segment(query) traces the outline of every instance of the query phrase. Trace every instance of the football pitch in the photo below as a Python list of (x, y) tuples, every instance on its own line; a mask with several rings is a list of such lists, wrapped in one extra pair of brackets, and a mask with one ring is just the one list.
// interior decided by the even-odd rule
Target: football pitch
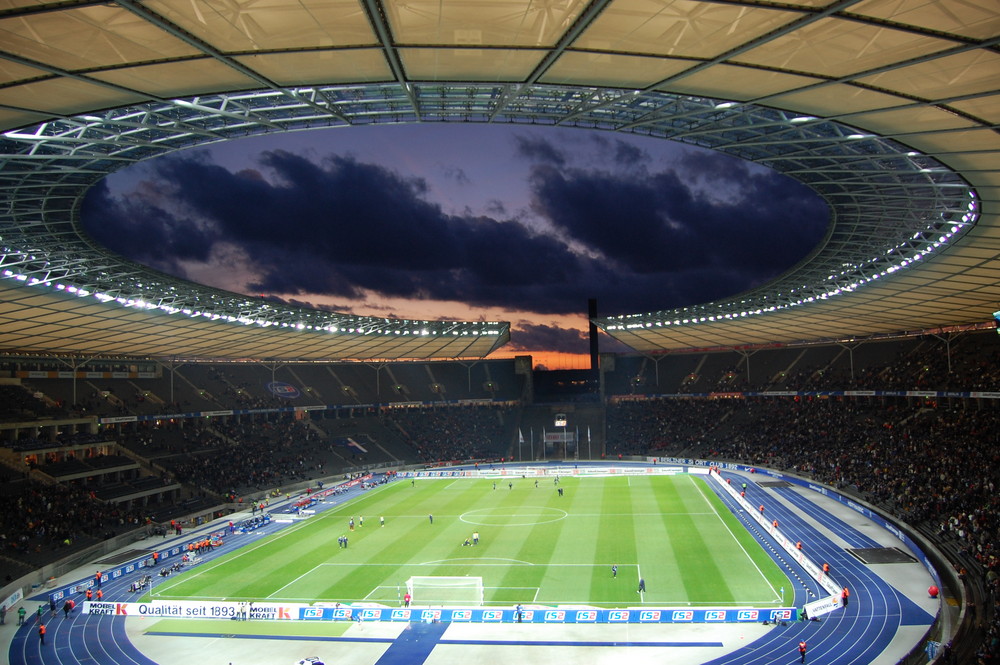
[[(400, 605), (410, 578), (429, 577), (481, 579), (481, 598), (485, 606), (540, 605), (615, 607), (777, 607), (791, 601), (791, 584), (786, 576), (711, 489), (703, 475), (562, 477), (557, 487), (552, 477), (510, 477), (492, 478), (455, 478), (401, 479), (364, 492), (358, 497), (270, 534), (239, 536), (253, 541), (227, 555), (156, 585), (153, 597), (164, 600), (203, 600)], [(413, 605), (479, 605), (476, 597), (447, 596), (434, 589), (418, 587), (414, 592)], [(465, 544), (477, 532), (479, 544)], [(347, 548), (337, 544), (340, 537), (347, 536)], [(640, 578), (645, 581), (645, 592), (638, 592)]]

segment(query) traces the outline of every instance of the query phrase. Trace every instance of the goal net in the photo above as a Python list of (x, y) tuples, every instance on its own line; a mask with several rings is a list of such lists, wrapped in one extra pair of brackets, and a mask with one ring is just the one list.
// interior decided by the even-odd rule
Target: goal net
[(408, 579), (406, 583), (407, 592), (410, 594), (412, 603), (423, 605), (456, 605), (481, 606), (484, 602), (484, 590), (482, 577), (417, 576)]

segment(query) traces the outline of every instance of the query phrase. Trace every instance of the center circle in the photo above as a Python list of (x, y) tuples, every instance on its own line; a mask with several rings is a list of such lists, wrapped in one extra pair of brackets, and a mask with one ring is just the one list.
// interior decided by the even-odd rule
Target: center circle
[(497, 527), (508, 526), (531, 526), (553, 522), (563, 519), (569, 514), (565, 511), (560, 509), (547, 507), (530, 507), (516, 513), (511, 513), (509, 508), (492, 508), (472, 510), (462, 514), (458, 519), (472, 525)]

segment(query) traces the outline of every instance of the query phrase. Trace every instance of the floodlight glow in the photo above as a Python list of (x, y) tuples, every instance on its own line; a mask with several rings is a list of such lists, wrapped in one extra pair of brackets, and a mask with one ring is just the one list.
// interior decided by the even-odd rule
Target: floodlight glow
[[(940, 221), (928, 225), (925, 231), (912, 232), (912, 228), (899, 231), (905, 239), (905, 233), (913, 233), (910, 238), (885, 251), (883, 255), (878, 254), (890, 240), (880, 241), (869, 249), (859, 250), (873, 253), (877, 257), (868, 262), (856, 262), (852, 257), (845, 257), (849, 262), (841, 263), (842, 268), (820, 269), (815, 273), (828, 272), (827, 277), (819, 284), (813, 281), (816, 277), (808, 276), (805, 280), (809, 284), (801, 287), (805, 295), (812, 294), (810, 301), (822, 290), (824, 298), (845, 293), (859, 286), (877, 279), (882, 275), (891, 273), (908, 267), (941, 245), (954, 238), (966, 228), (954, 222), (953, 218), (959, 215), (963, 203), (967, 205), (968, 212), (961, 216), (961, 224), (974, 223), (976, 217), (977, 203), (975, 192), (965, 189), (971, 200), (965, 201), (955, 196), (956, 201), (946, 202), (934, 212), (944, 209), (948, 211), (940, 214)], [(851, 133), (854, 129), (820, 118), (804, 115), (797, 115), (792, 111), (781, 114), (779, 121), (775, 122), (773, 111), (764, 115), (764, 126), (785, 124), (785, 128), (775, 131), (785, 131), (789, 125), (799, 125), (813, 121), (824, 127), (823, 132), (830, 132), (821, 138), (832, 144), (841, 143), (841, 154), (833, 156), (857, 159), (862, 151), (854, 146), (843, 146), (843, 140), (871, 139), (871, 144), (866, 143), (864, 147), (866, 154), (870, 144), (872, 155), (887, 149), (883, 154), (900, 155), (899, 145), (886, 145), (882, 137), (865, 133)], [(797, 289), (782, 289), (782, 292), (761, 297), (753, 296), (738, 305), (734, 302), (713, 303), (713, 317), (700, 316), (701, 312), (706, 311), (706, 305), (675, 310), (675, 315), (686, 316), (685, 323), (690, 324), (749, 316), (801, 304), (802, 301), (771, 304), (793, 296)], [(897, 169), (910, 177), (917, 173), (932, 174), (920, 179), (920, 187), (930, 184), (944, 191), (943, 185), (951, 184), (937, 174), (947, 175), (950, 171), (931, 157), (925, 157), (913, 150), (903, 153), (913, 161), (901, 160), (906, 164)], [(684, 98), (694, 105), (700, 105), (708, 117), (737, 117), (740, 113), (753, 124), (759, 109), (741, 102), (694, 98)], [(226, 296), (214, 294), (208, 296), (211, 310), (222, 311), (227, 322), (239, 322), (245, 325), (256, 324), (264, 328), (279, 325), (276, 321), (259, 320), (238, 315), (226, 315), (224, 310), (247, 307), (260, 311), (268, 307), (249, 300), (235, 303)], [(323, 324), (324, 319), (321, 314), (303, 316), (316, 324), (312, 325), (280, 323), (283, 328), (294, 327), (298, 329), (339, 331), (337, 327)], [(146, 113), (145, 109), (136, 109), (130, 113), (118, 111), (114, 119), (107, 119), (110, 134), (118, 130), (113, 124), (131, 117), (130, 122), (141, 123)], [(626, 327), (624, 323), (617, 328), (651, 327), (653, 318), (652, 314), (640, 315), (617, 316), (618, 321), (631, 322)], [(25, 136), (27, 143), (34, 145), (41, 138), (48, 138), (47, 123), (43, 123), (33, 134), (28, 130), (8, 132), (6, 136)], [(206, 109), (198, 99), (172, 101), (175, 109), (191, 109), (196, 117)], [(151, 284), (147, 275), (141, 275), (142, 281), (134, 281), (131, 287), (116, 287), (123, 292), (133, 287), (147, 294), (156, 289), (156, 279)], [(464, 332), (451, 331), (453, 335), (484, 334), (485, 330), (483, 322), (464, 324)], [(157, 308), (146, 299), (135, 299), (121, 304), (128, 307)], [(103, 122), (99, 116), (81, 116), (71, 121), (80, 126), (80, 121), (98, 123)], [(426, 330), (409, 329), (395, 331), (395, 335), (429, 334)], [(170, 297), (185, 296), (184, 287), (164, 286), (173, 293)], [(239, 99), (258, 100), (266, 99), (259, 93), (252, 92), (243, 94)], [(229, 127), (254, 124), (254, 120), (248, 117), (244, 122), (237, 121)], [(952, 223), (950, 233), (940, 234), (939, 226)], [(649, 95), (651, 103), (655, 95), (646, 91), (637, 90), (633, 94), (637, 96)], [(75, 289), (59, 283), (55, 288), (75, 293)], [(47, 283), (44, 279), (32, 277), (30, 283), (34, 285)], [(216, 321), (221, 315), (212, 316), (199, 312), (194, 316), (204, 316)], [(33, 258), (19, 252), (13, 255), (19, 260)], [(917, 179), (908, 180), (901, 178), (896, 182), (906, 186)], [(656, 325), (671, 325), (670, 321), (661, 321), (655, 316)], [(178, 312), (175, 308), (160, 306), (161, 311)], [(804, 137), (812, 128), (804, 128), (798, 133)], [(291, 119), (278, 113), (277, 117), (279, 122)], [(734, 314), (725, 310), (735, 310), (746, 307), (744, 311)], [(182, 129), (173, 136), (189, 136)], [(76, 141), (78, 136), (71, 127), (70, 133)], [(878, 159), (877, 155), (872, 158), (862, 156), (862, 160)], [(10, 277), (15, 275), (7, 270), (4, 275)], [(278, 310), (276, 318), (282, 318), (282, 311)], [(161, 296), (151, 295), (152, 300), (158, 300)], [(871, 276), (860, 275), (862, 271), (867, 274), (878, 273)], [(191, 310), (181, 310), (187, 315), (191, 315)], [(39, 260), (47, 260), (44, 252)], [(102, 275), (101, 280), (114, 276)], [(168, 132), (164, 132), (165, 140), (169, 138)], [(19, 280), (24, 281), (24, 276), (16, 276)], [(394, 325), (386, 318), (386, 325)], [(382, 334), (393, 334), (379, 329)], [(358, 328), (357, 332), (361, 333), (366, 329)], [(888, 172), (896, 168), (889, 165)], [(442, 332), (434, 334), (447, 334), (447, 330)], [(273, 91), (263, 95), (274, 95)], [(299, 120), (307, 116), (298, 115)], [(43, 274), (36, 269), (35, 274)], [(648, 100), (640, 99), (643, 104)], [(806, 138), (808, 142), (815, 138)], [(155, 142), (161, 139), (150, 139)], [(725, 113), (729, 109), (735, 110)], [(679, 325), (680, 321), (673, 321)]]

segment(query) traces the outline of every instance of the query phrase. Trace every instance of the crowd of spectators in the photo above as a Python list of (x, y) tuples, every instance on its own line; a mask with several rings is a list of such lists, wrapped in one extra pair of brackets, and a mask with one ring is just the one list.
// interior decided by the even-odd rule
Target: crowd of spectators
[(53, 439), (27, 435), (23, 435), (12, 441), (3, 442), (4, 447), (8, 447), (15, 451), (20, 452), (56, 447), (74, 446), (111, 441), (115, 437), (99, 433), (95, 434), (84, 432), (60, 433)]
[[(122, 440), (128, 448), (152, 460), (180, 481), (214, 494), (234, 498), (340, 471), (339, 467), (366, 464), (365, 455), (359, 449), (338, 447), (336, 442), (346, 437), (327, 434), (307, 420), (296, 420), (291, 415), (281, 414), (268, 417), (230, 419), (220, 418), (204, 421), (166, 422), (153, 427), (135, 427), (122, 434)], [(405, 461), (426, 461), (496, 458), (504, 456), (509, 446), (510, 407), (470, 406), (385, 410), (381, 422), (404, 442), (413, 455)], [(358, 439), (370, 449), (374, 442), (366, 435)]]
[(55, 418), (61, 416), (65, 413), (59, 404), (50, 402), (19, 385), (0, 384), (0, 421), (14, 422), (21, 421), (31, 421), (44, 418)]
[[(654, 455), (696, 457), (734, 461), (793, 472), (861, 496), (945, 542), (951, 542), (978, 566), (993, 603), (997, 597), (997, 576), (1000, 571), (1000, 498), (995, 491), (1000, 482), (1000, 450), (991, 444), (1000, 428), (1000, 406), (989, 401), (953, 400), (949, 405), (922, 399), (892, 398), (815, 398), (772, 397), (739, 399), (658, 399), (642, 403), (624, 402), (608, 407), (609, 443), (630, 437), (632, 452), (637, 448)], [(994, 611), (986, 653), (996, 658), (1000, 631)], [(664, 437), (676, 436), (672, 443)]]
[(720, 425), (731, 407), (727, 400), (691, 399), (665, 400), (634, 400), (622, 401), (609, 405), (606, 410), (607, 442), (606, 450), (609, 455), (659, 454), (668, 448), (674, 451), (683, 450), (702, 441), (710, 431)]
[[(960, 399), (788, 397), (710, 399), (693, 397), (670, 399), (629, 399), (614, 401), (606, 409), (606, 453), (727, 459), (794, 472), (866, 498), (968, 556), (995, 604), (1000, 570), (1000, 501), (997, 497), (999, 451), (991, 444), (1000, 428), (1000, 405), (991, 400)], [(170, 436), (136, 428), (126, 435), (128, 447), (155, 460), (180, 481), (232, 498), (326, 475), (335, 458), (330, 440), (308, 422), (276, 414), (251, 418), (226, 418), (162, 425)], [(997, 390), (1000, 385), (1000, 352), (995, 344), (984, 351), (971, 336), (952, 342), (950, 356), (943, 353), (943, 342), (899, 346), (905, 352), (882, 363), (870, 363), (854, 372), (842, 357), (836, 364), (795, 368), (780, 377), (781, 387), (791, 390)], [(100, 538), (143, 524), (143, 515), (99, 502), (86, 490), (66, 485), (46, 486), (19, 479), (7, 495), (8, 510), (0, 517), (0, 544), (4, 553), (17, 558), (70, 547), (82, 537)], [(516, 426), (513, 408), (494, 404), (384, 409), (381, 422), (414, 450), (414, 458), (429, 462), (506, 457)], [(726, 367), (720, 376), (687, 377), (690, 392), (752, 390), (740, 367)], [(1000, 657), (997, 611), (992, 611), (981, 658)], [(227, 398), (244, 403), (239, 382), (222, 375), (215, 377)], [(245, 406), (271, 406), (271, 398), (248, 398)], [(17, 443), (27, 447), (48, 443), (26, 439)]]
[(273, 419), (256, 420), (246, 419), (232, 422), (218, 421), (185, 435), (181, 449), (186, 454), (161, 462), (182, 482), (193, 484), (217, 494), (235, 497), (245, 492), (259, 491), (322, 475), (329, 456), (318, 435), (306, 422), (296, 421), (287, 416)]
[(509, 441), (505, 435), (512, 411), (508, 406), (470, 405), (457, 407), (427, 407), (392, 409), (387, 411), (385, 418), (396, 426), (407, 443), (415, 449), (421, 460), (426, 462), (450, 460), (492, 459), (506, 456), (509, 448)]
[[(878, 390), (991, 391), (1000, 385), (1000, 338), (990, 330), (958, 335), (946, 342), (944, 338), (926, 337), (917, 341), (873, 342), (831, 355), (827, 346), (803, 349), (801, 356), (793, 361), (784, 356), (787, 367), (774, 367), (779, 361), (768, 357), (768, 349), (748, 356), (739, 364), (710, 370), (701, 368), (702, 364), (712, 367), (712, 362), (698, 362), (699, 370), (656, 384), (652, 379), (652, 365), (644, 365), (639, 375), (632, 377), (628, 394), (634, 394), (641, 385), (645, 392), (663, 394), (775, 390), (819, 391), (840, 390)], [(673, 376), (664, 365), (659, 374)], [(701, 361), (712, 360), (712, 354), (703, 354)], [(748, 364), (752, 370), (753, 382), (748, 379)]]
[[(609, 452), (671, 456), (726, 458), (793, 471), (861, 495), (958, 550), (960, 559), (973, 561), (987, 598), (986, 638), (976, 655), (983, 664), (1000, 657), (1000, 584), (1000, 500), (997, 496), (999, 451), (990, 443), (1000, 429), (1000, 408), (990, 400), (855, 399), (777, 398), (757, 399), (679, 399), (613, 403), (607, 410)], [(914, 344), (900, 345), (895, 355), (854, 370), (844, 360), (824, 366), (801, 366), (752, 387), (730, 368), (716, 377), (688, 376), (675, 392), (740, 391), (775, 388), (802, 391), (868, 390), (885, 391), (997, 391), (1000, 387), (1000, 349), (992, 332), (926, 339)]]
[(230, 408), (249, 409), (274, 409), (288, 406), (288, 401), (267, 393), (263, 389), (252, 382), (234, 377), (220, 368), (214, 367), (209, 370), (209, 377), (213, 383), (209, 385), (209, 388), (219, 401)]
[(0, 511), (0, 545), (4, 554), (22, 562), (44, 563), (55, 559), (59, 552), (112, 537), (122, 532), (143, 526), (147, 520), (141, 511), (125, 510), (98, 500), (85, 488), (61, 484), (49, 485), (27, 479), (5, 484), (4, 493), (5, 510)]
[(184, 421), (166, 421), (154, 424), (148, 423), (130, 428), (119, 434), (119, 439), (125, 446), (138, 454), (150, 459), (173, 456), (188, 456), (217, 448), (223, 445), (225, 441), (224, 437), (207, 421), (191, 419)]
[[(1000, 352), (994, 348), (984, 350), (979, 343), (983, 333), (958, 338), (947, 353), (944, 343), (926, 344), (914, 351), (887, 360), (884, 365), (867, 368), (857, 374), (855, 382), (856, 389), (875, 390), (916, 390), (963, 391), (994, 390), (1000, 383)], [(837, 378), (830, 377), (827, 383)]]

